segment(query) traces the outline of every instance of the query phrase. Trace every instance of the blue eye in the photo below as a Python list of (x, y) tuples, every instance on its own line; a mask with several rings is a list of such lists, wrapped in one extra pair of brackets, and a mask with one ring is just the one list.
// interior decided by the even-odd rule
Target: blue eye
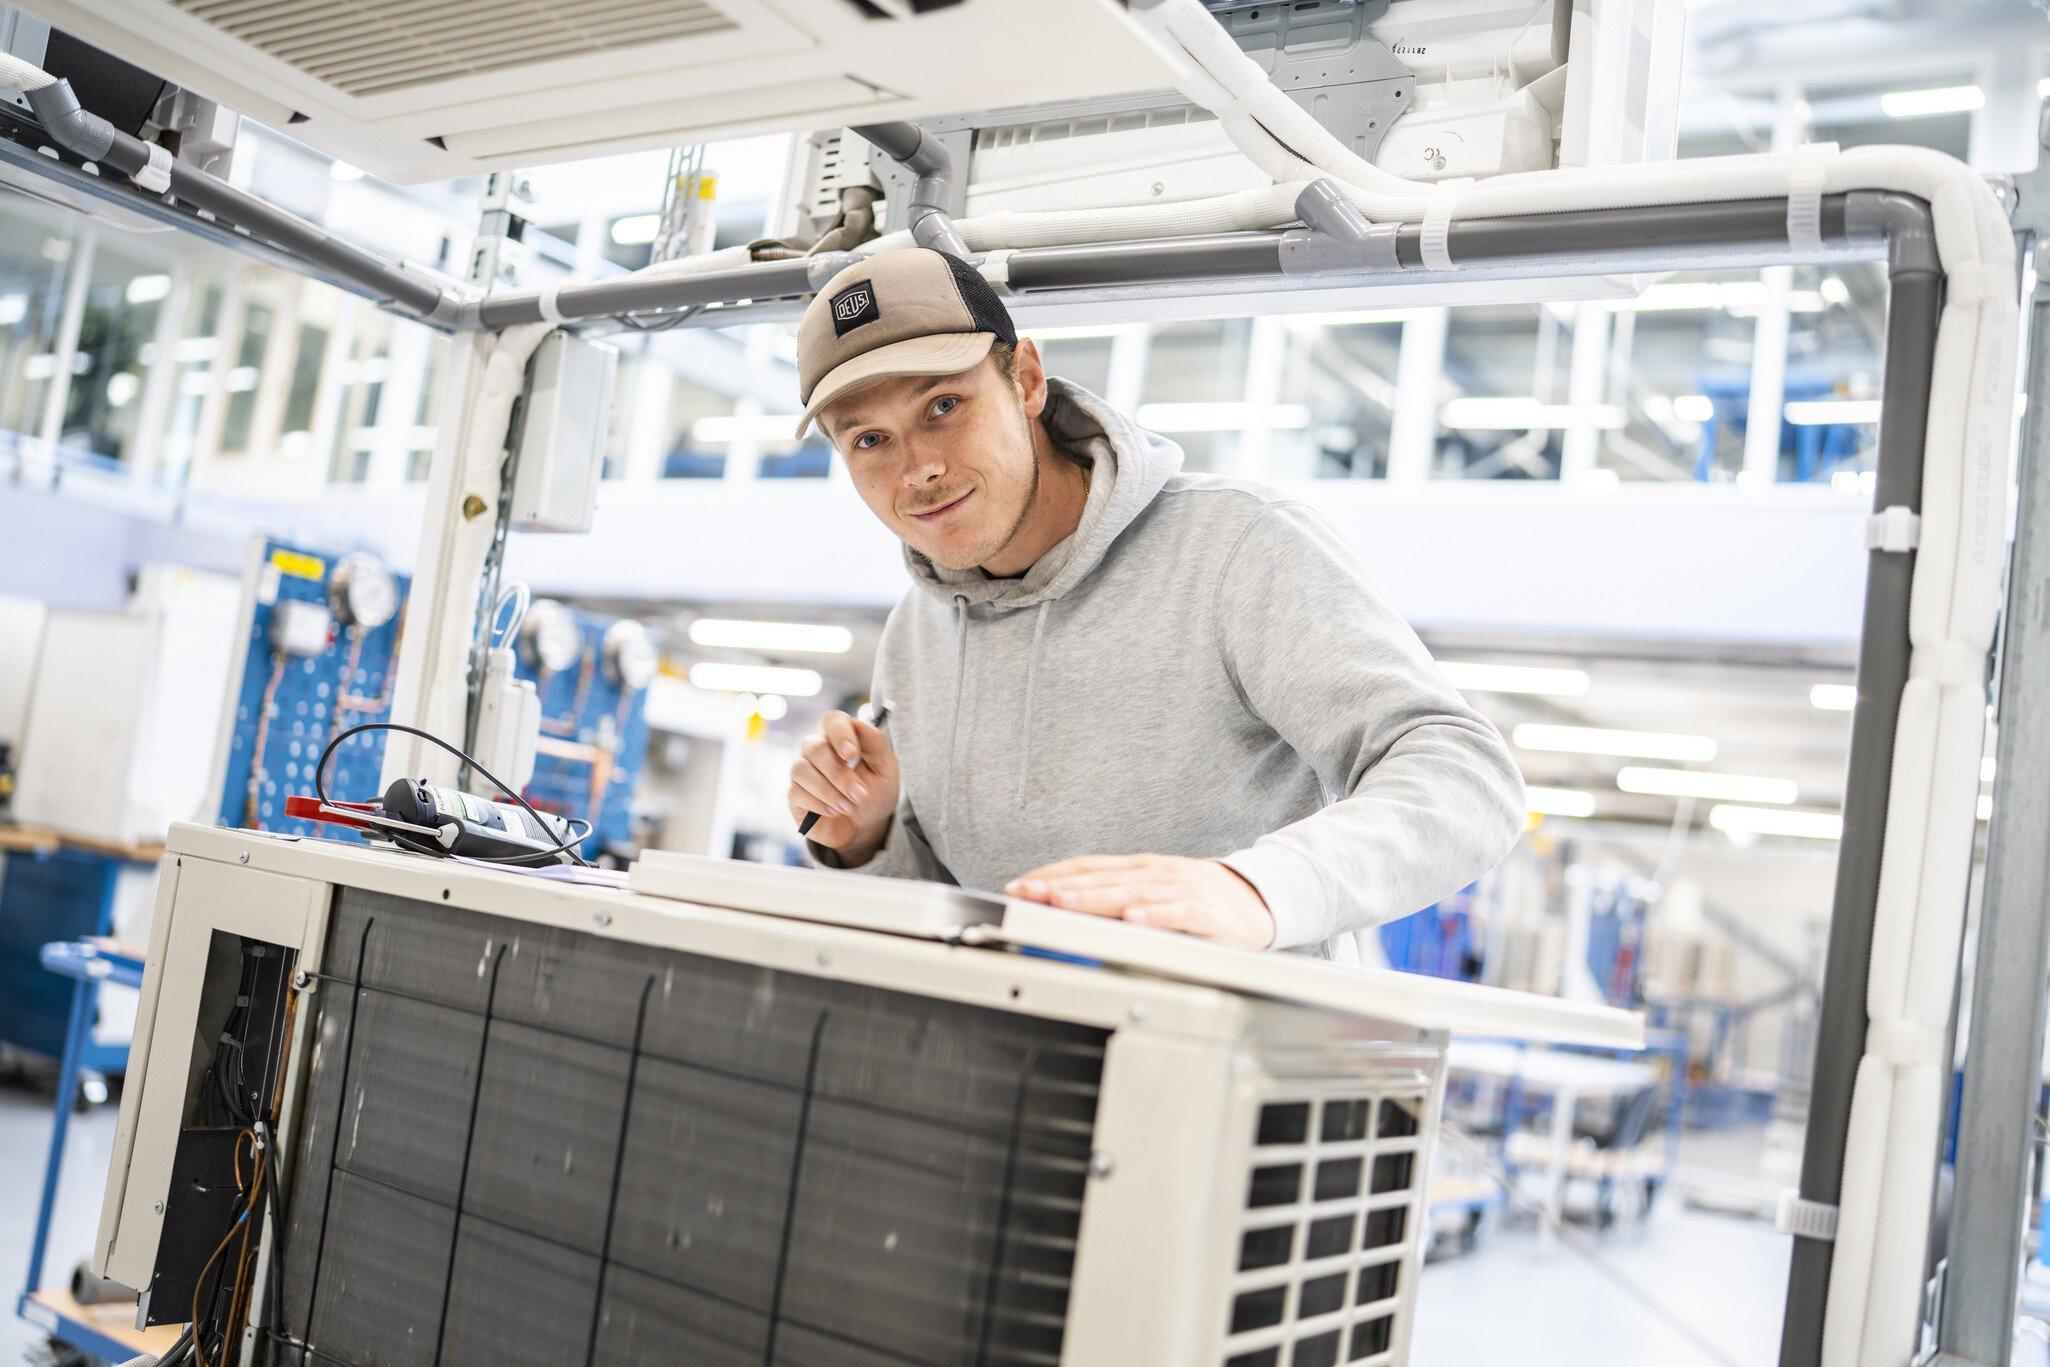
[(881, 440), (881, 434), (873, 432), (867, 432), (856, 438), (852, 446), (858, 450), (872, 450)]
[(955, 396), (944, 396), (935, 401), (932, 409), (934, 416), (944, 416), (958, 407), (960, 402), (959, 398)]

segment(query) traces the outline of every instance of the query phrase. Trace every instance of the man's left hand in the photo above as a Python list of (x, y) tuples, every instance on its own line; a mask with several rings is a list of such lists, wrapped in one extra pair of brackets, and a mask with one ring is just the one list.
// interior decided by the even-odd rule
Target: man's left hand
[(1012, 880), (1004, 889), (1007, 895), (1053, 906), (1259, 949), (1269, 947), (1275, 935), (1274, 917), (1254, 887), (1221, 861), (1142, 853), (1122, 856), (1083, 856), (1051, 863)]

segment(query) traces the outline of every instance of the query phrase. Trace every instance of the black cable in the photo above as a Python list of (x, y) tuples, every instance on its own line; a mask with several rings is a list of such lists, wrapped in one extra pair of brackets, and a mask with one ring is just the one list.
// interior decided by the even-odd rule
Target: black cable
[[(332, 755), (340, 745), (354, 735), (375, 730), (397, 731), (428, 741), (461, 761), (513, 801), (545, 831), (549, 829), (547, 820), (522, 796), (479, 764), (463, 750), (422, 729), (404, 724), (385, 722), (368, 722), (349, 727), (329, 740), (318, 761), (314, 778), (317, 798), (324, 807), (330, 803), (325, 787), (325, 779)], [(476, 856), (486, 862), (520, 864), (566, 852), (577, 865), (592, 867), (574, 847), (588, 837), (593, 824), (580, 818), (564, 818), (573, 825), (582, 824), (586, 830), (553, 847), (526, 855), (498, 857)], [(446, 857), (449, 851), (439, 848), (421, 848), (414, 851)]]

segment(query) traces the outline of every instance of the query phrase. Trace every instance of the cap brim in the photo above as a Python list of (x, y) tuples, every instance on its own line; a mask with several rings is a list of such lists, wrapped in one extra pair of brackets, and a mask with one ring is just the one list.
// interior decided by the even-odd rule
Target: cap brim
[(847, 361), (821, 378), (795, 428), (795, 438), (802, 440), (819, 410), (855, 389), (886, 379), (959, 373), (978, 365), (989, 353), (997, 337), (992, 332), (940, 334), (916, 337), (882, 346)]

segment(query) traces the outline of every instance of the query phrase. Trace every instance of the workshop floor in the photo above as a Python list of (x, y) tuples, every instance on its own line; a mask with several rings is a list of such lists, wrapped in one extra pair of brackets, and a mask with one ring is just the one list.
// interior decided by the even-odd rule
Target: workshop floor
[[(1540, 1257), (1535, 1231), (1527, 1225), (1490, 1229), (1474, 1252), (1430, 1265), (1424, 1279), (1411, 1367), (1460, 1367), (1511, 1361), (1531, 1367), (1658, 1363), (1662, 1367), (1729, 1367), (1770, 1361), (1777, 1351), (1786, 1260), (1785, 1240), (1758, 1221), (1692, 1211), (1670, 1194), (1643, 1224), (1625, 1222), (1595, 1241), (1599, 1264), (1561, 1244)], [(41, 1337), (11, 1314), (22, 1281), (50, 1121), (49, 1101), (21, 1088), (0, 1088), (0, 1352), (0, 1366), (32, 1361)], [(91, 1243), (116, 1117), (113, 1106), (76, 1118), (48, 1265), (52, 1280), (67, 1274)], [(1689, 1141), (1683, 1159), (1739, 1171), (1756, 1148), (1753, 1136)]]

